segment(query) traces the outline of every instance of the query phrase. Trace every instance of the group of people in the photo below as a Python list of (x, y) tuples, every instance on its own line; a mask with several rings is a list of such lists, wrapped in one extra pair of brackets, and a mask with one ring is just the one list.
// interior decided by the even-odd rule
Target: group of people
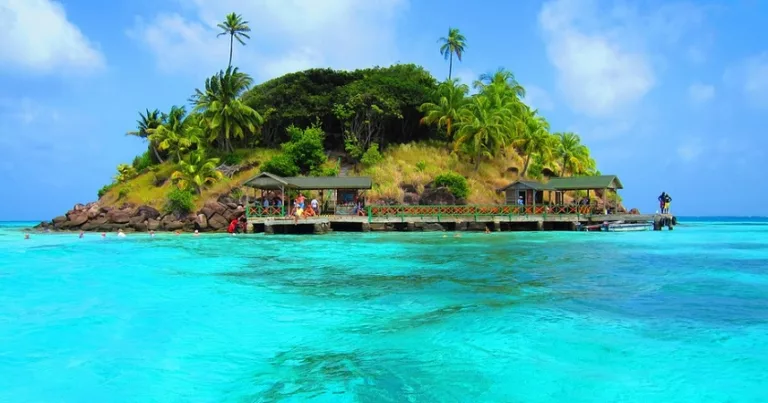
[(662, 192), (660, 196), (658, 198), (660, 208), (660, 212), (663, 214), (668, 214), (670, 210), (670, 206), (672, 199), (670, 195), (665, 192)]
[(307, 206), (306, 202), (306, 197), (301, 193), (300, 193), (293, 202), (293, 206), (289, 214), (297, 222), (299, 218), (306, 217), (310, 217), (315, 216), (320, 214), (320, 209), (319, 202), (313, 198)]

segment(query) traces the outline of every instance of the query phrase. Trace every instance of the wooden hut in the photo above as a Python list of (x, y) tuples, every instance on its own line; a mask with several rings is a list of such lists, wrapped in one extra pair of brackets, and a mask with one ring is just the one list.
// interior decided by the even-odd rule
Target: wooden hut
[(529, 205), (544, 204), (544, 193), (556, 190), (547, 183), (544, 183), (533, 180), (517, 180), (504, 187), (496, 190), (499, 192), (505, 192), (505, 204), (520, 204)]

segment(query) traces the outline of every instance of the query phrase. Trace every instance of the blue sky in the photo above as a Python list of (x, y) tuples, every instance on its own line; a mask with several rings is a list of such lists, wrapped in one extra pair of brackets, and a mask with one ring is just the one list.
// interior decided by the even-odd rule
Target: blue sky
[(592, 151), (602, 172), (620, 175), (625, 187), (622, 193), (628, 206), (654, 211), (656, 195), (663, 190), (673, 194), (673, 213), (684, 215), (764, 215), (765, 181), (760, 171), (766, 158), (766, 114), (768, 110), (768, 48), (764, 26), (768, 26), (768, 3), (751, 0), (712, 2), (564, 0), (537, 1), (379, 0), (142, 0), (99, 2), (80, 0), (0, 0), (0, 181), (0, 220), (52, 218), (79, 202), (94, 200), (97, 189), (111, 180), (117, 163), (128, 162), (146, 147), (140, 140), (124, 136), (144, 108), (167, 110), (171, 105), (184, 103), (205, 78), (226, 64), (228, 41), (216, 37), (215, 23), (231, 10), (243, 14), (255, 31), (246, 47), (236, 47), (234, 62), (260, 82), (287, 72), (313, 67), (353, 68), (402, 62), (420, 63), (442, 79), (447, 75), (447, 63), (440, 57), (436, 41), (451, 26), (459, 27), (469, 41), (464, 61), (455, 66), (455, 74), (466, 81), (501, 66), (511, 69), (528, 91), (527, 101), (542, 111), (556, 131), (576, 131)]

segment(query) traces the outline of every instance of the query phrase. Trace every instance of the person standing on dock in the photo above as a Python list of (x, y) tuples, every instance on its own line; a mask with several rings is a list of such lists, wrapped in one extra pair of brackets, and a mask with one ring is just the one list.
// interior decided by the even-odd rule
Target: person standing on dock
[(666, 196), (666, 192), (662, 192), (658, 198), (659, 204), (659, 212), (663, 214), (664, 212), (664, 208)]
[(669, 214), (670, 209), (670, 205), (672, 200), (671, 196), (668, 194), (666, 194), (664, 200), (664, 208), (663, 213), (665, 214)]

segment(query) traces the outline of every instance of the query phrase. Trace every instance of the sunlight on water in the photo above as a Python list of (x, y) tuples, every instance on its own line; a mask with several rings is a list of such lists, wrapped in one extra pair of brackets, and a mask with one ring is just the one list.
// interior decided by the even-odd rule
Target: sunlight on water
[(96, 233), (79, 240), (76, 234), (35, 234), (27, 241), (16, 226), (0, 227), (0, 402), (148, 402), (205, 401), (252, 402), (302, 401), (335, 402), (594, 402), (747, 402), (768, 400), (768, 222), (741, 220), (745, 222), (684, 222), (674, 231), (635, 233), (519, 233), (467, 234), (458, 239), (438, 233), (331, 234), (324, 236), (185, 236), (132, 234), (126, 239), (101, 239)]

